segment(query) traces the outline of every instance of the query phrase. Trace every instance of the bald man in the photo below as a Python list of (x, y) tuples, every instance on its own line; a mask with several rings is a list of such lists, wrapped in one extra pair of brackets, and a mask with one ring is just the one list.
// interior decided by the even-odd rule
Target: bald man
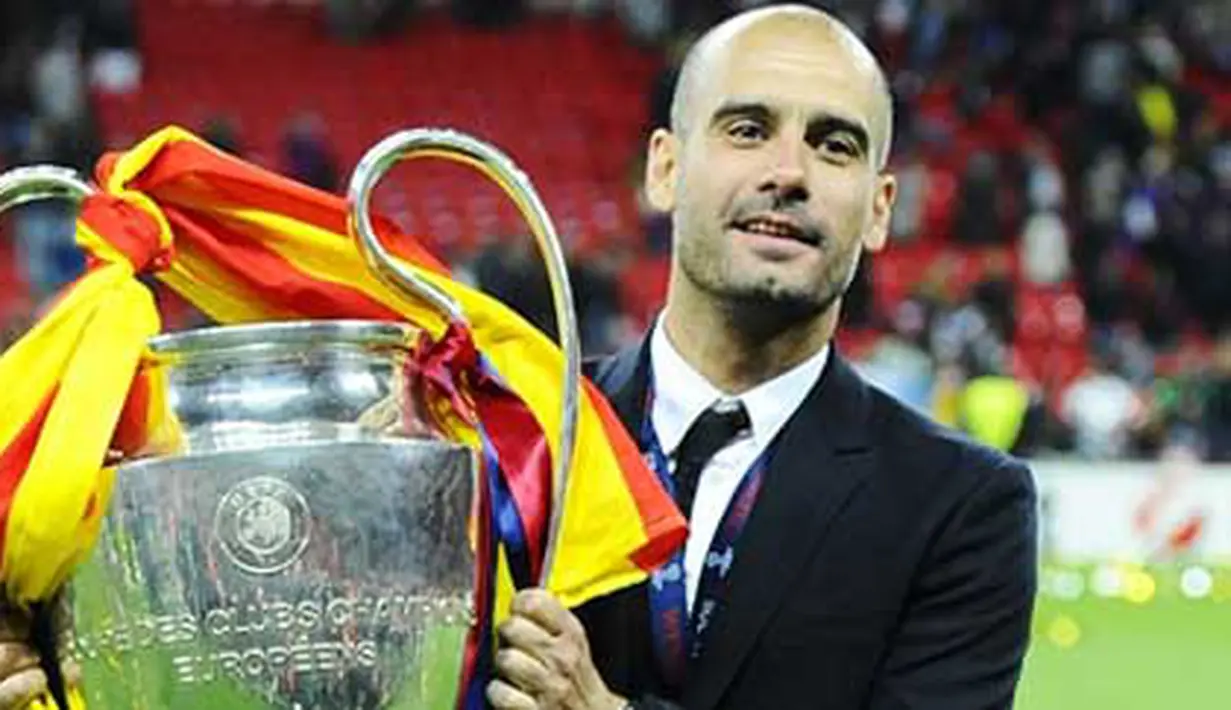
[(687, 546), (644, 585), (601, 598), (571, 614), (542, 590), (519, 594), (502, 636), (488, 699), (500, 710), (601, 710), (686, 708), (690, 710), (969, 710), (1011, 707), (1028, 637), (1035, 586), (1035, 490), (1025, 466), (943, 430), (862, 381), (831, 346), (841, 304), (861, 254), (884, 247), (895, 193), (894, 177), (886, 173), (893, 110), (885, 78), (872, 54), (846, 27), (821, 11), (787, 5), (739, 15), (707, 33), (688, 55), (674, 99), (670, 127), (655, 131), (649, 143), (646, 181), (650, 201), (673, 216), (674, 248), (667, 305), (644, 342), (591, 371), (690, 521)]
[[(652, 204), (673, 215), (675, 241), (667, 305), (643, 343), (599, 365), (592, 373), (691, 522), (687, 545), (647, 583), (594, 601), (572, 614), (542, 590), (521, 593), (503, 627), (488, 699), (497, 710), (978, 710), (1010, 707), (1027, 642), (1035, 583), (1035, 492), (1026, 467), (941, 429), (861, 380), (831, 346), (841, 303), (862, 252), (884, 247), (896, 185), (885, 169), (891, 141), (891, 102), (885, 79), (873, 56), (848, 29), (824, 13), (804, 7), (786, 6), (742, 14), (712, 30), (690, 52), (672, 105), (671, 127), (655, 131), (648, 147), (647, 188)], [(43, 688), (43, 677), (18, 637), (0, 637), (0, 708)]]

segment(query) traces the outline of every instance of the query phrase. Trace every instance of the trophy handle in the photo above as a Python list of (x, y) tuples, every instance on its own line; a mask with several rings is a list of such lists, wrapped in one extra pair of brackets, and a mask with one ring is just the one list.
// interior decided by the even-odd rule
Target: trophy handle
[(96, 191), (91, 185), (80, 177), (77, 172), (71, 169), (53, 165), (35, 165), (14, 168), (0, 174), (0, 213), (24, 204), (45, 199), (63, 199), (79, 202)]
[(560, 436), (553, 475), (552, 510), (539, 585), (547, 584), (554, 560), (563, 511), (564, 495), (575, 444), (580, 390), (580, 346), (577, 321), (565, 258), (555, 226), (529, 178), (499, 149), (472, 136), (449, 129), (420, 128), (397, 132), (372, 147), (359, 162), (351, 178), (348, 193), (350, 230), (358, 236), (362, 251), (369, 266), (381, 280), (394, 289), (425, 301), (456, 322), (467, 322), (461, 306), (446, 293), (394, 260), (376, 235), (369, 212), (371, 194), (377, 182), (399, 161), (422, 158), (441, 158), (473, 167), (497, 184), (515, 204), (531, 231), (547, 269), (561, 346), (565, 358)]
[[(0, 213), (24, 204), (47, 199), (64, 199), (78, 204), (96, 190), (71, 169), (53, 165), (35, 165), (13, 168), (0, 174)], [(67, 619), (56, 620), (58, 602), (36, 602), (31, 604), (29, 622), (33, 631), (26, 641), (39, 658), (38, 666), (46, 674), (48, 693), (58, 707), (68, 707), (69, 691), (61, 665), (55, 659), (60, 658), (60, 645), (56, 627), (66, 628), (72, 625)], [(6, 609), (3, 613), (7, 617), (13, 615), (14, 611)]]

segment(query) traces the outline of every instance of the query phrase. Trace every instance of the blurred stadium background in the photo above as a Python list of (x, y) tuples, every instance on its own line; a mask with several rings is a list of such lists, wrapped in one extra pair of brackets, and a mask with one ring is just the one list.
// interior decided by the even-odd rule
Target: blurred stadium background
[[(837, 0), (817, 3), (841, 15), (871, 43), (890, 73), (897, 100), (894, 168), (901, 182), (890, 249), (864, 263), (848, 303), (840, 344), (868, 375), (913, 405), (998, 446), (1035, 459), (1043, 495), (1044, 563), (1035, 638), (1018, 707), (1031, 710), (1231, 707), (1231, 411), (1231, 4), (1225, 0)], [(639, 194), (643, 139), (665, 116), (682, 48), (701, 29), (736, 8), (765, 3), (686, 0), (3, 0), (0, 4), (0, 167), (47, 161), (89, 170), (101, 151), (129, 146), (158, 127), (177, 122), (242, 157), (335, 192), (365, 148), (398, 127), (447, 124), (506, 148), (534, 179), (568, 241), (587, 351), (596, 355), (629, 343), (655, 314), (664, 294), (671, 226), (646, 210)], [(396, 170), (378, 192), (377, 208), (426, 241), (461, 274), (551, 330), (547, 283), (511, 206), (462, 168), (419, 163)], [(83, 266), (72, 244), (72, 213), (66, 205), (37, 204), (0, 219), (0, 344), (19, 336), (44, 301)], [(192, 327), (201, 317), (164, 294), (168, 328)]]

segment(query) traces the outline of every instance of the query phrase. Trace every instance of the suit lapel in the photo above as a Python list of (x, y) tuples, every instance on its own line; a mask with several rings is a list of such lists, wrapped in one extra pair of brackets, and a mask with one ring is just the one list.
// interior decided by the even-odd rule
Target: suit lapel
[(834, 352), (824, 374), (782, 432), (758, 500), (739, 543), (727, 607), (708, 634), (709, 642), (703, 656), (690, 672), (683, 705), (693, 710), (710, 710), (716, 706), (794, 580), (825, 535), (837, 513), (858, 489), (872, 466), (866, 424), (869, 406), (868, 394), (861, 380)]
[(604, 394), (627, 429), (636, 441), (642, 425), (645, 395), (649, 377), (649, 348), (650, 336), (648, 332), (639, 344), (624, 350), (612, 357), (600, 361), (592, 368), (588, 368), (586, 373)]

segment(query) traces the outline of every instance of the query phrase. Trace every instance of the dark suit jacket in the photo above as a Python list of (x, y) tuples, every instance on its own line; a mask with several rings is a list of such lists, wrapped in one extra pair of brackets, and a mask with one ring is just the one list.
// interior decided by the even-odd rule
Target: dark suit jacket
[[(653, 653), (645, 585), (596, 599), (579, 609), (599, 671), (613, 690), (634, 699), (637, 708), (704, 710), (967, 710), (1010, 707), (1028, 639), (1036, 581), (1036, 499), (1032, 476), (1025, 466), (935, 425), (864, 381), (834, 352), (821, 379), (784, 428), (758, 500), (739, 543), (726, 611), (709, 633), (705, 654), (691, 669), (682, 697), (667, 701)], [(604, 362), (590, 372), (632, 433), (639, 431), (648, 372), (648, 345), (644, 344)]]

